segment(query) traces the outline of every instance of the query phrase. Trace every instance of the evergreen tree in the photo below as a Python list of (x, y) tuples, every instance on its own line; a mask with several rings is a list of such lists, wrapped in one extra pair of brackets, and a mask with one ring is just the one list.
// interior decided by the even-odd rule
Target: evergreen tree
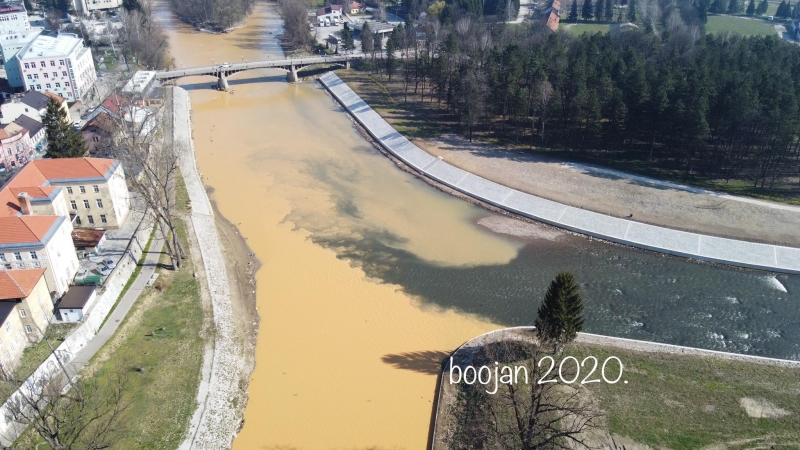
[(729, 0), (728, 6), (726, 12), (729, 14), (734, 14), (740, 11), (741, 9), (740, 5), (738, 0)]
[(708, 20), (707, 15), (709, 8), (709, 0), (699, 0), (697, 7), (698, 14), (700, 19), (703, 23), (707, 23)]
[(720, 14), (724, 12), (725, 12), (725, 7), (724, 0), (714, 0), (711, 4), (709, 8), (709, 12), (713, 14)]
[(88, 153), (85, 141), (82, 135), (73, 126), (68, 119), (67, 113), (60, 106), (52, 97), (47, 103), (46, 112), (42, 122), (46, 130), (47, 148), (47, 158), (62, 158), (85, 157)]
[(345, 50), (350, 50), (354, 49), (354, 42), (351, 31), (350, 31), (348, 23), (345, 22), (342, 32), (342, 39), (344, 44)]
[(794, 19), (800, 19), (800, 13), (799, 8), (800, 10), (800, 1), (798, 1), (795, 5), (793, 11), (792, 9), (791, 18)]
[(368, 54), (372, 53), (374, 44), (373, 40), (373, 36), (371, 31), (367, 22), (365, 22), (362, 29), (361, 36), (362, 37), (361, 44), (363, 54)]
[(568, 17), (568, 21), (571, 22), (577, 22), (578, 18), (578, 10), (576, 0), (573, 0), (573, 1), (570, 8), (570, 12)]
[(597, 0), (596, 4), (595, 5), (595, 19), (599, 21), (603, 20), (605, 13), (605, 0)]
[(582, 19), (586, 20), (590, 20), (593, 18), (593, 14), (594, 8), (591, 0), (584, 0), (582, 8), (581, 15)]
[(391, 78), (395, 71), (396, 59), (395, 53), (397, 49), (396, 41), (393, 37), (388, 39), (386, 44), (386, 48), (385, 69), (388, 76), (388, 80), (391, 81)]
[(747, 7), (746, 12), (746, 13), (748, 16), (752, 16), (754, 15), (756, 10), (756, 6), (754, 0), (750, 0)]
[(628, 9), (627, 18), (629, 22), (634, 23), (635, 23), (637, 18), (636, 5), (636, 0), (630, 0), (629, 2)]
[(765, 14), (768, 8), (768, 1), (766, 0), (762, 0), (759, 4), (756, 9), (756, 15), (761, 15)]
[(573, 275), (568, 272), (560, 272), (550, 284), (543, 301), (538, 310), (535, 324), (538, 337), (544, 342), (549, 342), (557, 345), (568, 343), (576, 338), (578, 332), (582, 331), (585, 319), (582, 315), (583, 311), (583, 301), (579, 291), (580, 289)]
[(135, 11), (133, 10), (141, 11), (142, 8), (140, 3), (139, 0), (123, 0), (122, 5), (123, 8), (127, 11)]
[(605, 12), (604, 17), (606, 21), (612, 21), (613, 19), (614, 5), (614, 0), (605, 0)]
[(776, 12), (775, 16), (778, 17), (782, 18), (786, 18), (790, 15), (788, 11), (787, 13), (788, 5), (785, 1), (782, 1), (779, 5)]

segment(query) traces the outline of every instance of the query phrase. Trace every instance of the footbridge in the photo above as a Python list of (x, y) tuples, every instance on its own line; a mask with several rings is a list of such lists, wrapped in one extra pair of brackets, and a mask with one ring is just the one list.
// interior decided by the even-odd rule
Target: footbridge
[(362, 59), (363, 55), (347, 55), (343, 56), (324, 56), (288, 59), (252, 61), (231, 64), (227, 63), (201, 67), (187, 68), (159, 71), (156, 75), (157, 80), (168, 81), (190, 76), (215, 76), (218, 80), (218, 87), (222, 90), (228, 90), (228, 84), (227, 77), (236, 73), (250, 70), (270, 68), (281, 69), (287, 72), (287, 81), (293, 83), (298, 81), (298, 71), (310, 66), (319, 65), (338, 65), (344, 68), (350, 68), (351, 62)]

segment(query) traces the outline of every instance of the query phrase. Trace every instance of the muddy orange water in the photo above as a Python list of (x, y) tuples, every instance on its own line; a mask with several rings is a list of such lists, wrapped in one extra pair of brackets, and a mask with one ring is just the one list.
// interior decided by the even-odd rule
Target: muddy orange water
[[(495, 325), (459, 313), (426, 308), (395, 286), (368, 279), (360, 268), (337, 256), (335, 241), (350, 239), (374, 239), (439, 265), (504, 264), (516, 256), (520, 244), (483, 231), (474, 224), (479, 209), (434, 190), (400, 170), (363, 140), (340, 109), (314, 81), (290, 86), (280, 71), (242, 73), (231, 78), (233, 96), (206, 88), (216, 80), (207, 77), (183, 80), (193, 99), (193, 132), (199, 165), (206, 183), (214, 187), (221, 213), (238, 226), (263, 265), (257, 275), (257, 299), (261, 323), (244, 427), (234, 443), (234, 449), (269, 448), (293, 449), (424, 448), (427, 442), (435, 385), (438, 352), (446, 352)], [(281, 31), (273, 6), (261, 4), (245, 28), (223, 35), (201, 34), (179, 24), (162, 5), (157, 13), (168, 25), (172, 51), (179, 67), (281, 56), (273, 36)], [(331, 245), (317, 245), (321, 239)]]

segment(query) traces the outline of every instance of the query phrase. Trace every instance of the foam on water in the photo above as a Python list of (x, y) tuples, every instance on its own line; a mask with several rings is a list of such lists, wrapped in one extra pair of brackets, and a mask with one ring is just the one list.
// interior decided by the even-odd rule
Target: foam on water
[(765, 278), (766, 283), (775, 289), (780, 291), (783, 292), (788, 292), (784, 285), (774, 276), (770, 276)]

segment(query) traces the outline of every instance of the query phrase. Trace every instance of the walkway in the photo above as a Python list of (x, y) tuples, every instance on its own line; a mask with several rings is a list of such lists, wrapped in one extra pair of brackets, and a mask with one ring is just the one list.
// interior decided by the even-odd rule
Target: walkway
[(210, 75), (219, 77), (222, 73), (226, 76), (239, 72), (247, 70), (270, 68), (277, 68), (289, 71), (298, 70), (309, 65), (335, 63), (349, 64), (349, 61), (355, 60), (363, 58), (363, 55), (348, 55), (344, 56), (326, 56), (299, 58), (241, 62), (232, 64), (219, 62), (218, 64), (203, 67), (185, 68), (161, 71), (157, 72), (156, 79), (163, 81), (172, 80), (188, 76)]
[(674, 230), (592, 212), (537, 197), (485, 179), (451, 165), (429, 154), (410, 142), (383, 119), (337, 76), (331, 71), (318, 79), (367, 132), (387, 150), (421, 174), (477, 199), (517, 214), (572, 231), (636, 247), (695, 259), (770, 271), (800, 274), (800, 249), (782, 246), (749, 242)]
[(139, 296), (144, 290), (150, 277), (155, 273), (164, 243), (163, 238), (154, 236), (141, 270), (139, 274), (111, 314), (107, 318), (102, 327), (94, 337), (78, 352), (68, 366), (77, 374), (105, 344), (114, 335), (122, 321), (126, 316)]

